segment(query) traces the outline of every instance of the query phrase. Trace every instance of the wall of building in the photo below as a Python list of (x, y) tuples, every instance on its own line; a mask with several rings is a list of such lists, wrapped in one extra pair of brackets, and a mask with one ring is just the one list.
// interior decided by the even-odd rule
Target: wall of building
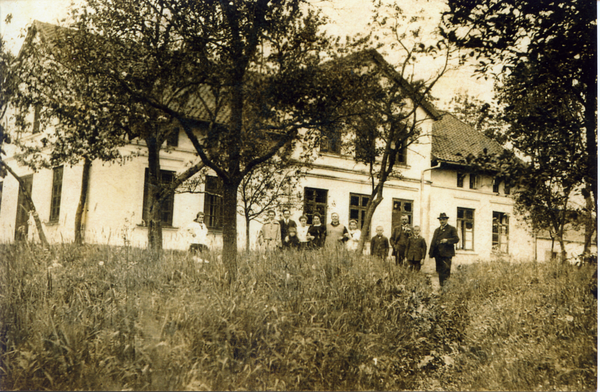
[(449, 224), (458, 228), (457, 216), (458, 208), (474, 209), (474, 217), (473, 250), (464, 250), (458, 249), (455, 260), (459, 263), (470, 263), (480, 260), (488, 260), (497, 256), (492, 250), (493, 212), (501, 212), (509, 215), (509, 225), (508, 256), (512, 259), (532, 259), (534, 254), (534, 241), (526, 225), (513, 211), (513, 201), (509, 196), (493, 193), (491, 178), (480, 178), (478, 189), (469, 189), (467, 178), (463, 188), (457, 187), (457, 171), (437, 169), (433, 170), (430, 207), (430, 233), (439, 225), (437, 218), (442, 211), (449, 216)]

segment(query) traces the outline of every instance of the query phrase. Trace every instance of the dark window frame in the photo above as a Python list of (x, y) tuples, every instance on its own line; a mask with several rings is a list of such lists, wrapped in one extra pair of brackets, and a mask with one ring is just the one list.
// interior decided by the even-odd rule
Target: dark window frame
[(464, 178), (466, 174), (465, 173), (457, 172), (457, 187), (460, 188), (464, 188)]
[(305, 187), (304, 190), (303, 209), (303, 213), (307, 218), (307, 223), (312, 225), (312, 218), (315, 212), (317, 212), (321, 215), (321, 219), (322, 225), (326, 223), (327, 212), (328, 190), (326, 189), (315, 188)]
[[(414, 202), (413, 200), (393, 198), (392, 203), (392, 216), (394, 215), (394, 211), (398, 211), (400, 215), (397, 222), (392, 221), (392, 231), (395, 226), (400, 225), (400, 220), (402, 216), (408, 216), (408, 225), (413, 225), (414, 221)], [(408, 210), (405, 205), (409, 205), (410, 207)]]
[[(372, 197), (368, 195), (354, 193), (350, 193), (349, 198), (349, 217), (348, 221), (353, 219), (357, 221), (359, 229), (362, 229), (364, 224), (364, 219), (366, 215), (366, 208), (367, 204)], [(353, 202), (356, 201), (356, 203)]]
[(477, 185), (478, 177), (476, 174), (471, 173), (470, 175), (469, 173), (469, 189), (477, 189)]
[(60, 207), (62, 196), (62, 187), (64, 175), (64, 166), (60, 166), (53, 168), (53, 177), (51, 193), (50, 210), (49, 222), (54, 223), (58, 223), (60, 216)]
[[(459, 243), (457, 244), (457, 248), (462, 250), (473, 251), (475, 250), (474, 244), (475, 240), (475, 209), (461, 207), (457, 207), (457, 229), (459, 236)], [(469, 230), (470, 232), (470, 247), (469, 242), (464, 239), (468, 237)], [(471, 227), (469, 229), (469, 223)]]
[(207, 175), (205, 178), (204, 191), (204, 209), (205, 217), (204, 219), (208, 229), (215, 230), (222, 230), (223, 226), (223, 188), (221, 179), (219, 177)]
[(168, 134), (166, 138), (166, 145), (170, 147), (178, 147), (179, 135), (179, 127), (175, 127), (175, 128), (171, 130)]
[(341, 132), (335, 131), (322, 131), (320, 139), (320, 152), (323, 152), (335, 154), (341, 154), (342, 150)]
[[(492, 230), (492, 250), (504, 254), (508, 254), (509, 248), (509, 232), (510, 234), (509, 225), (510, 221), (509, 214), (503, 212), (493, 211)], [(503, 242), (503, 235), (505, 236), (505, 240)]]
[[(175, 191), (173, 190), (171, 194), (164, 201), (160, 206), (161, 210), (160, 215), (163, 226), (168, 227), (173, 227), (174, 205), (174, 201)], [(145, 223), (146, 227), (149, 218), (148, 214), (149, 202), (149, 169), (145, 168), (144, 185), (143, 203), (142, 218)], [(172, 182), (176, 175), (176, 171), (160, 170), (161, 178), (161, 184), (168, 184)]]

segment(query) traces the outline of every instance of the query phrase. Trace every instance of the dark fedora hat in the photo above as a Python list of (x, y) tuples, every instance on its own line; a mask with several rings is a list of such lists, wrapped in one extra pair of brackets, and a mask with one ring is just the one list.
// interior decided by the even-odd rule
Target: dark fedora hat
[(440, 212), (440, 216), (436, 219), (449, 219), (449, 218), (446, 214), (442, 212), (441, 214)]

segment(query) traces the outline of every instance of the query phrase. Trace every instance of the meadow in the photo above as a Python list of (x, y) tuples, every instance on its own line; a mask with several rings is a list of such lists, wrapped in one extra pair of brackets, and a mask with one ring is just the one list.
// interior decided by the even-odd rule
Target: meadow
[(225, 269), (215, 253), (207, 256), (208, 263), (197, 262), (184, 252), (165, 252), (159, 256), (131, 247), (57, 245), (48, 250), (29, 244), (0, 246), (0, 389), (5, 390), (478, 390), (597, 390), (597, 302), (589, 289), (595, 266), (576, 267), (554, 263), (510, 263), (499, 260), (455, 268), (445, 290), (439, 293), (425, 273), (415, 273), (369, 258), (320, 252), (264, 255), (254, 253), (240, 254), (238, 280), (231, 285), (226, 284)]

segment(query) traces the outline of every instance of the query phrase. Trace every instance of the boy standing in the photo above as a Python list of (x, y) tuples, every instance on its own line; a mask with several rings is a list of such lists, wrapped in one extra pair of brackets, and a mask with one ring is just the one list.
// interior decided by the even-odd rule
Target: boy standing
[(427, 253), (427, 247), (425, 239), (420, 235), (420, 226), (415, 226), (412, 231), (411, 235), (408, 240), (406, 250), (406, 258), (410, 270), (420, 271), (422, 265), (424, 261), (425, 257)]
[(389, 250), (389, 241), (387, 237), (383, 236), (383, 227), (379, 225), (376, 229), (376, 234), (371, 240), (371, 247), (370, 251), (372, 256), (375, 256), (384, 260), (388, 256)]

